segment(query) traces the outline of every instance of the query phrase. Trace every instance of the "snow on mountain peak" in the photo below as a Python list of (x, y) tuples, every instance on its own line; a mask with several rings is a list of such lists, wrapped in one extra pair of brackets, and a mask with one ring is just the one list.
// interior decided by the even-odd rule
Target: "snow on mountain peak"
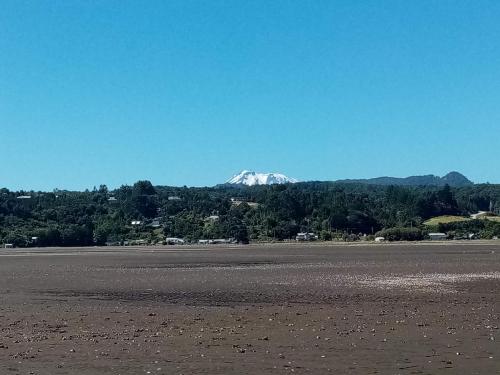
[(279, 173), (257, 173), (252, 171), (244, 170), (230, 179), (225, 183), (229, 184), (248, 185), (248, 186), (259, 185), (281, 184), (288, 183), (295, 183), (299, 181)]

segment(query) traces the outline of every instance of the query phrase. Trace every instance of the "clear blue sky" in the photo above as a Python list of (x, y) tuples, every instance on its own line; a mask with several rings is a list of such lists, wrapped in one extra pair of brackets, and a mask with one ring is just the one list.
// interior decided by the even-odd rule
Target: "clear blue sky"
[(302, 180), (328, 180), (389, 175), (442, 174), (457, 169), (476, 182), (500, 182), (500, 1), (232, 1), (80, 1), (58, 0), (36, 1), (4, 0), (0, 2), (0, 128), (1, 150), (0, 185), (13, 189), (84, 189), (103, 184), (114, 187), (149, 178), (154, 184), (199, 186), (219, 184), (242, 169), (281, 172)]

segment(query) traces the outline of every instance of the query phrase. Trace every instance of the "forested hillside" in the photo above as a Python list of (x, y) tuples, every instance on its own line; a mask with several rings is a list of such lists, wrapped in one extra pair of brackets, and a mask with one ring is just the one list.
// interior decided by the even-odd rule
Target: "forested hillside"
[(423, 224), (427, 219), (442, 215), (468, 216), (478, 211), (500, 212), (500, 185), (474, 185), (457, 188), (443, 187), (412, 187), (320, 182), (248, 187), (220, 186), (209, 188), (198, 188), (154, 186), (148, 181), (140, 181), (131, 186), (124, 186), (111, 192), (104, 185), (92, 191), (78, 192), (65, 191), (35, 192), (0, 190), (0, 243), (10, 243), (16, 246), (83, 246), (139, 241), (158, 244), (168, 237), (180, 237), (192, 242), (200, 239), (233, 238), (239, 242), (293, 239), (299, 231), (316, 232), (322, 240), (339, 239), (354, 240), (363, 235), (373, 235), (380, 231), (392, 239), (423, 239), (427, 230), (444, 230), (455, 233), (473, 231), (485, 239), (500, 235), (500, 223), (486, 220), (472, 220), (465, 223), (443, 224), (431, 229)]
[(380, 177), (368, 179), (348, 180), (341, 180), (337, 182), (359, 183), (380, 185), (415, 186), (443, 186), (448, 185), (454, 187), (464, 187), (473, 185), (473, 182), (472, 182), (459, 172), (453, 171), (442, 177), (433, 175), (413, 176), (403, 178), (391, 177)]

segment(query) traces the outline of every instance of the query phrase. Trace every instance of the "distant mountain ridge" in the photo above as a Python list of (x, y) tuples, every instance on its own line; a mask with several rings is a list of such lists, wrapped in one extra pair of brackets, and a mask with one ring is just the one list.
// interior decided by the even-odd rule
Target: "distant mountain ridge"
[(248, 186), (261, 185), (284, 184), (285, 183), (295, 183), (299, 181), (279, 173), (256, 173), (258, 172), (244, 170), (227, 181), (226, 180), (226, 184), (237, 185), (244, 185)]
[[(348, 179), (332, 181), (335, 183), (354, 183), (389, 186), (387, 185), (408, 186), (443, 186), (447, 184), (452, 187), (461, 187), (474, 185), (475, 184), (462, 174), (455, 171), (453, 171), (441, 177), (430, 174), (431, 175), (412, 176), (400, 178), (401, 177), (388, 177), (388, 176), (365, 179)], [(244, 187), (243, 186), (267, 185), (293, 183), (300, 182), (296, 179), (292, 178), (280, 173), (260, 173), (252, 171), (244, 170), (226, 181), (225, 184)]]
[(350, 183), (359, 183), (377, 185), (388, 185), (411, 186), (443, 186), (447, 184), (452, 187), (461, 187), (473, 185), (474, 183), (460, 173), (455, 171), (453, 171), (442, 177), (433, 175), (413, 176), (403, 178), (393, 177), (382, 177), (366, 179), (353, 179), (339, 180), (335, 182)]

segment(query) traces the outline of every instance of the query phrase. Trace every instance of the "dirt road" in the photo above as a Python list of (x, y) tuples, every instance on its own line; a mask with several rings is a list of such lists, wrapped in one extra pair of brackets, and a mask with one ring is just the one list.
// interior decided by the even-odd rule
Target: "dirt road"
[(500, 244), (465, 242), (458, 244), (437, 244), (350, 246), (329, 246), (285, 245), (233, 247), (33, 249), (29, 250), (5, 249), (0, 250), (0, 374), (284, 374), (288, 373), (309, 374), (500, 374)]

